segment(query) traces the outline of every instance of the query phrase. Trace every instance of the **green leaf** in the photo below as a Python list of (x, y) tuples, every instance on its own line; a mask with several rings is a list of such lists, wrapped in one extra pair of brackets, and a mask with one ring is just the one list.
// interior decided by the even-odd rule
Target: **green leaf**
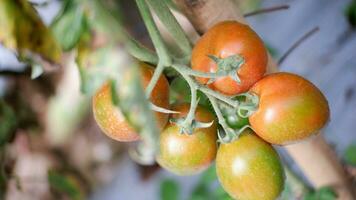
[(162, 181), (160, 185), (160, 196), (161, 200), (178, 200), (179, 198), (179, 194), (180, 190), (179, 186), (177, 182), (171, 179), (166, 179)]
[(0, 122), (1, 120), (0, 127), (0, 147), (7, 143), (11, 137), (12, 134), (16, 127), (17, 123), (17, 119), (14, 111), (10, 106), (6, 104), (6, 102), (1, 99), (0, 100)]
[(204, 172), (201, 176), (200, 181), (202, 183), (210, 184), (215, 181), (217, 180), (216, 169), (215, 165), (213, 165), (206, 170)]
[(337, 196), (335, 192), (334, 192), (332, 188), (328, 187), (323, 187), (313, 192), (307, 193), (304, 197), (303, 199), (306, 200), (336, 200)]
[(354, 144), (349, 145), (346, 149), (344, 153), (344, 159), (346, 162), (347, 163), (351, 165), (356, 166), (356, 143), (352, 143)]
[(5, 47), (18, 52), (20, 59), (31, 58), (36, 58), (39, 56), (43, 59), (52, 63), (59, 63), (62, 54), (60, 47), (54, 38), (51, 32), (44, 24), (31, 4), (26, 0), (0, 0), (0, 25), (1, 29), (0, 34), (0, 43), (3, 43)]
[(345, 10), (344, 14), (347, 19), (349, 23), (352, 27), (356, 27), (356, 1), (354, 0), (350, 2), (347, 6)]
[(51, 187), (56, 191), (61, 194), (67, 194), (70, 199), (75, 200), (79, 200), (84, 199), (84, 194), (81, 190), (79, 185), (73, 177), (66, 175), (64, 175), (54, 171), (49, 171), (48, 174), (48, 180)]
[(212, 199), (211, 193), (207, 184), (198, 184), (194, 189), (189, 200), (208, 200)]
[(87, 26), (83, 9), (77, 2), (76, 0), (67, 0), (63, 2), (63, 6), (59, 16), (54, 20), (51, 26), (52, 32), (53, 30), (54, 35), (64, 51), (68, 51), (75, 47), (76, 44), (78, 43), (81, 36)]
[(227, 200), (233, 200), (229, 195), (221, 186), (220, 184), (215, 190), (214, 193), (214, 195), (216, 199)]
[(265, 43), (265, 45), (268, 51), (273, 58), (277, 58), (278, 54), (278, 50), (274, 47), (271, 45), (267, 43)]

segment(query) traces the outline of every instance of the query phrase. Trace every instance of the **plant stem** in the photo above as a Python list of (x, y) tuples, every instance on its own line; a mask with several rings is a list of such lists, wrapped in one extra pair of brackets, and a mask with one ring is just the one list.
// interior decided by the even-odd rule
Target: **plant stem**
[(218, 133), (219, 138), (221, 142), (230, 142), (235, 136), (235, 134), (233, 134), (233, 130), (228, 126), (225, 119), (222, 114), (215, 97), (206, 94), (206, 95), (211, 103), (218, 119), (219, 124), (221, 125), (225, 133), (225, 137), (224, 138)]
[(146, 89), (146, 97), (149, 98), (154, 88), (162, 73), (165, 67), (162, 63), (163, 62), (158, 62), (158, 64), (150, 81)]
[(147, 62), (153, 64), (157, 64), (158, 62), (158, 58), (156, 54), (141, 44), (136, 40), (133, 38), (128, 34), (127, 35), (128, 41), (126, 45), (127, 49), (129, 54), (141, 61)]
[(197, 97), (197, 86), (194, 80), (188, 75), (184, 73), (181, 73), (182, 76), (187, 82), (190, 87), (191, 93), (191, 100), (190, 109), (185, 120), (183, 124), (190, 125), (191, 125), (193, 120), (194, 120), (195, 116), (195, 114), (196, 108), (198, 104)]
[(145, 0), (136, 0), (137, 5), (144, 22), (149, 34), (151, 38), (158, 55), (159, 60), (164, 66), (168, 66), (171, 65), (171, 61), (172, 62), (167, 49), (165, 45), (161, 35), (154, 21), (148, 6)]
[(147, 0), (152, 7), (156, 14), (160, 20), (162, 22), (173, 37), (173, 38), (177, 43), (177, 44), (186, 56), (187, 55), (191, 55), (192, 48), (191, 47), (191, 43), (184, 31), (180, 25), (177, 20), (171, 12), (169, 8), (164, 0)]
[(233, 100), (229, 97), (222, 94), (204, 86), (196, 82), (195, 80), (188, 76), (188, 74), (185, 67), (181, 68), (181, 65), (177, 64), (174, 64), (170, 66), (173, 68), (185, 78), (185, 79), (195, 85), (194, 86), (194, 87), (206, 94), (208, 94), (222, 101), (235, 108), (239, 105), (238, 101)]
[(218, 78), (222, 76), (226, 76), (226, 74), (222, 75), (222, 74), (215, 73), (203, 72), (194, 70), (189, 67), (185, 66), (187, 65), (180, 64), (176, 63), (178, 64), (174, 64), (178, 67), (179, 67), (184, 70), (186, 74), (193, 76), (205, 78)]
[(200, 85), (198, 89), (204, 93), (212, 96), (222, 101), (235, 108), (237, 108), (239, 106), (239, 102), (234, 100), (227, 96), (223, 95), (222, 94), (210, 89), (211, 88), (208, 88), (204, 86)]

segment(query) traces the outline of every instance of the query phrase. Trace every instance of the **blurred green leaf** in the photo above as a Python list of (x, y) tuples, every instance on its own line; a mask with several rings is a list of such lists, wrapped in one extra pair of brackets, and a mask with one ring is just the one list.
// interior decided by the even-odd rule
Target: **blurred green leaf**
[(337, 195), (336, 194), (333, 190), (332, 188), (328, 187), (323, 187), (313, 192), (307, 193), (304, 197), (303, 199), (306, 200), (335, 200), (337, 199)]
[(54, 171), (49, 171), (48, 174), (48, 180), (51, 187), (56, 191), (61, 194), (67, 194), (70, 199), (75, 200), (79, 200), (84, 199), (84, 194), (81, 190), (78, 183), (73, 177), (64, 175)]
[(349, 23), (352, 27), (356, 27), (356, 1), (354, 0), (350, 2), (347, 6), (345, 10), (344, 14), (347, 19)]
[(201, 176), (200, 181), (200, 183), (211, 184), (211, 183), (216, 181), (217, 180), (216, 169), (215, 165), (210, 166), (207, 170), (205, 170)]
[(217, 180), (216, 169), (215, 165), (213, 165), (207, 169), (201, 176), (199, 181), (197, 184), (194, 188), (189, 199), (192, 200), (208, 200), (223, 199), (221, 200), (227, 199), (231, 199), (227, 193), (222, 189), (220, 185), (219, 184), (216, 188), (215, 184), (218, 184)]
[(89, 33), (86, 33), (84, 37), (81, 40), (78, 46), (78, 51), (76, 60), (78, 65), (81, 79), (81, 91), (85, 94), (92, 96), (99, 87), (103, 85), (103, 83), (107, 81), (111, 78), (114, 79), (119, 78), (119, 73), (118, 69), (120, 68), (122, 57), (121, 59), (119, 55), (123, 53), (120, 49), (112, 45), (103, 45), (94, 49), (91, 45), (91, 37)]
[(180, 190), (179, 186), (177, 182), (171, 179), (166, 179), (162, 181), (160, 185), (160, 196), (161, 200), (178, 200), (179, 198)]
[(16, 127), (17, 123), (17, 119), (14, 111), (6, 102), (1, 99), (0, 100), (0, 143), (0, 147), (7, 143), (13, 133), (13, 132)]
[(107, 81), (112, 80), (116, 80), (116, 90), (120, 109), (127, 120), (140, 134), (145, 144), (146, 150), (151, 149), (152, 153), (145, 152), (146, 157), (150, 156), (152, 161), (154, 161), (154, 154), (158, 148), (158, 130), (148, 101), (146, 98), (144, 90), (142, 87), (140, 71), (136, 63), (132, 62), (123, 48), (117, 42), (123, 43), (127, 41), (122, 33), (123, 29), (118, 17), (116, 17), (98, 0), (92, 1), (84, 1), (90, 17), (89, 21), (93, 20), (96, 23), (91, 24), (95, 31), (100, 30), (101, 33), (97, 32), (96, 36), (99, 37), (100, 44), (92, 44), (91, 36), (88, 32), (82, 36), (78, 49), (78, 55), (77, 59), (82, 81), (82, 91), (93, 94), (97, 88)]
[(349, 145), (346, 149), (344, 153), (344, 159), (346, 162), (347, 163), (351, 165), (356, 166), (356, 143), (352, 143), (354, 144)]
[(192, 192), (190, 197), (189, 200), (209, 200), (213, 198), (211, 195), (211, 192), (207, 184), (203, 183), (201, 183), (197, 185)]
[(271, 45), (267, 43), (265, 43), (265, 45), (268, 51), (273, 58), (277, 58), (278, 54), (278, 50), (274, 47)]
[(233, 200), (228, 194), (222, 187), (220, 184), (215, 190), (214, 193), (214, 197), (215, 195), (216, 199), (223, 200)]
[(77, 0), (65, 0), (63, 3), (62, 9), (60, 13), (57, 17), (53, 22), (51, 26), (52, 32), (53, 30), (54, 35), (64, 51), (68, 51), (75, 47), (87, 26), (83, 9), (78, 3)]
[(45, 60), (54, 63), (59, 63), (61, 56), (61, 50), (51, 32), (43, 23), (35, 10), (27, 0), (0, 0), (0, 25), (1, 29), (0, 34), (0, 42), (4, 44), (5, 47), (17, 51), (20, 58), (38, 58), (33, 56), (35, 53)]

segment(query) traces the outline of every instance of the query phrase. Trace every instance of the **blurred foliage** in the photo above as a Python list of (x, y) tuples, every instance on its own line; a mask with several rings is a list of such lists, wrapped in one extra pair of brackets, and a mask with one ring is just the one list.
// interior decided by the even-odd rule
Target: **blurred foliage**
[(303, 199), (306, 200), (335, 200), (337, 199), (337, 195), (336, 194), (333, 190), (332, 188), (328, 187), (322, 187), (315, 191), (307, 193), (304, 197)]
[(117, 74), (118, 76), (117, 70), (120, 60), (117, 60), (115, 54), (120, 52), (115, 52), (115, 47), (111, 45), (109, 46), (103, 46), (93, 49), (91, 40), (92, 38), (90, 33), (85, 33), (80, 41), (78, 47), (78, 51), (76, 60), (78, 65), (81, 81), (81, 91), (85, 94), (92, 96), (97, 89), (105, 82), (109, 79), (109, 74)]
[(356, 143), (352, 143), (354, 144), (349, 145), (346, 149), (344, 153), (344, 156), (343, 156), (346, 163), (352, 165), (352, 166), (356, 166)]
[(81, 190), (79, 183), (72, 176), (66, 175), (62, 173), (54, 171), (49, 171), (48, 174), (48, 180), (50, 185), (53, 190), (59, 194), (63, 195), (64, 193), (68, 197), (73, 200), (80, 200), (85, 199), (84, 194)]
[(162, 181), (160, 185), (160, 196), (161, 200), (179, 200), (180, 188), (177, 182), (172, 179), (166, 179)]
[(276, 59), (278, 55), (278, 50), (270, 44), (266, 43), (265, 44), (265, 45), (268, 51), (272, 57)]
[(0, 42), (4, 44), (4, 46), (18, 52), (21, 59), (32, 59), (33, 57), (31, 53), (37, 54), (45, 60), (55, 63), (59, 63), (61, 58), (61, 51), (60, 47), (54, 38), (51, 32), (44, 24), (31, 4), (26, 0), (0, 0), (0, 25), (1, 29), (0, 36)]
[(16, 128), (17, 124), (17, 119), (14, 111), (4, 100), (0, 99), (0, 122), (1, 120), (0, 127), (0, 148), (8, 142), (11, 137), (12, 134)]
[(348, 22), (351, 26), (351, 27), (356, 28), (356, 0), (354, 0), (350, 2), (347, 6), (344, 12), (345, 17), (347, 18)]
[(82, 34), (87, 28), (87, 24), (83, 8), (76, 0), (65, 0), (62, 4), (62, 8), (61, 10), (53, 22), (51, 26), (52, 32), (53, 30), (54, 35), (64, 51), (68, 51), (74, 48), (77, 43), (78, 43), (80, 38)]

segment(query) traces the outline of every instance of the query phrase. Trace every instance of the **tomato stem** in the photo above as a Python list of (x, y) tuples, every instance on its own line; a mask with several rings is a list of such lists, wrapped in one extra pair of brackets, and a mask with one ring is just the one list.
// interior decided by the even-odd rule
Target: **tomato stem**
[[(241, 80), (238, 75), (238, 71), (242, 66), (245, 62), (244, 58), (240, 55), (236, 54), (237, 55), (232, 55), (224, 58), (220, 58), (214, 55), (208, 55), (209, 58), (213, 60), (216, 64), (217, 65), (217, 69), (216, 74), (222, 76), (228, 76), (234, 80), (237, 84), (241, 84)], [(208, 83), (209, 83), (213, 82), (215, 78), (213, 78), (208, 81)]]
[(159, 60), (164, 66), (168, 66), (171, 65), (171, 58), (169, 55), (167, 48), (159, 31), (155, 23), (149, 8), (145, 0), (136, 0), (136, 3), (138, 7), (140, 13), (142, 17), (149, 34), (155, 48), (157, 52)]
[[(220, 131), (218, 131), (219, 142), (223, 143), (227, 143), (232, 141), (235, 137), (236, 135), (233, 129), (229, 127), (227, 123), (226, 122), (225, 118), (224, 118), (216, 100), (216, 98), (208, 94), (206, 95), (211, 103), (216, 114), (218, 119), (218, 121), (221, 126), (223, 130), (222, 132)], [(223, 131), (223, 135), (222, 133)]]
[(162, 63), (163, 62), (158, 62), (158, 64), (149, 83), (147, 87), (145, 93), (146, 91), (146, 97), (149, 98), (155, 86), (159, 79), (162, 74), (165, 67)]
[(179, 47), (183, 52), (186, 55), (191, 55), (192, 47), (191, 48), (191, 43), (188, 37), (183, 29), (180, 25), (177, 20), (172, 13), (167, 5), (166, 1), (160, 0), (147, 0), (150, 5), (155, 12), (159, 19), (164, 25), (173, 37)]
[(239, 105), (238, 101), (233, 100), (229, 97), (224, 95), (209, 88), (196, 82), (196, 81), (189, 76), (190, 75), (189, 72), (191, 72), (191, 69), (180, 64), (175, 64), (175, 63), (170, 66), (173, 68), (179, 73), (180, 73), (187, 82), (191, 82), (192, 85), (193, 83), (195, 88), (196, 86), (196, 88), (204, 93), (208, 94), (222, 101), (235, 108)]
[(128, 41), (126, 47), (128, 51), (129, 54), (141, 61), (146, 62), (153, 64), (157, 64), (158, 62), (158, 58), (156, 54), (141, 44), (136, 40), (133, 38), (128, 34), (127, 33)]

